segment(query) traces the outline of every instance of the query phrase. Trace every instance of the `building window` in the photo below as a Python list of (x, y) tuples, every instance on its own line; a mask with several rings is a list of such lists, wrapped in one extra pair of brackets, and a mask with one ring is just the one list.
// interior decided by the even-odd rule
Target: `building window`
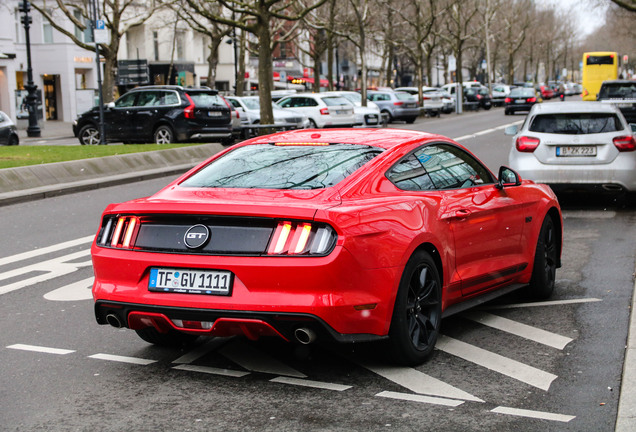
[(43, 39), (43, 43), (47, 44), (51, 44), (54, 42), (53, 37), (53, 28), (50, 22), (45, 18), (44, 17), (42, 24)]
[(153, 39), (154, 55), (154, 59), (155, 61), (159, 61), (159, 42), (158, 33), (157, 31), (153, 31)]
[(285, 42), (281, 42), (279, 45), (280, 51), (280, 58), (284, 58), (283, 59), (287, 58), (287, 47)]
[(21, 24), (21, 19), (22, 15), (17, 8), (14, 12), (15, 16), (15, 42), (18, 43), (22, 43), (23, 34), (24, 30)]
[(86, 19), (81, 15), (81, 11), (76, 9), (74, 12), (74, 16), (79, 22), (83, 22), (86, 26), (84, 30), (83, 30), (76, 25), (74, 29), (75, 37), (81, 41), (85, 43), (93, 43), (92, 29), (90, 24), (90, 20)]
[(176, 35), (176, 54), (177, 60), (181, 61), (185, 60), (185, 32), (183, 31), (178, 31)]

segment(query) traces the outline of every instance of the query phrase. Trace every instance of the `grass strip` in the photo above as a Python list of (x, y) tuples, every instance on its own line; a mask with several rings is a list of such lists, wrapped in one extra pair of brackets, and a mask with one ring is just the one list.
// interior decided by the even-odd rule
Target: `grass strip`
[(69, 146), (57, 145), (27, 146), (0, 146), (0, 169), (31, 165), (35, 165), (75, 160), (143, 152), (169, 149), (195, 145), (200, 144), (166, 144), (162, 145), (154, 144), (133, 144), (131, 145), (105, 145), (87, 146), (67, 145)]

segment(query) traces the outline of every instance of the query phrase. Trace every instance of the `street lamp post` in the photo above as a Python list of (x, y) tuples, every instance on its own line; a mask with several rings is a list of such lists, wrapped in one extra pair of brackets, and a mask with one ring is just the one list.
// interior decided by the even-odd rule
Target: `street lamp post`
[(37, 95), (37, 87), (33, 81), (33, 74), (31, 61), (30, 40), (30, 26), (32, 22), (32, 18), (29, 14), (31, 8), (30, 4), (27, 0), (23, 0), (19, 6), (19, 11), (25, 15), (20, 19), (25, 29), (27, 60), (27, 83), (24, 87), (28, 92), (26, 99), (29, 115), (29, 124), (27, 130), (27, 135), (30, 137), (41, 137), (41, 132), (37, 117), (37, 104), (38, 100)]

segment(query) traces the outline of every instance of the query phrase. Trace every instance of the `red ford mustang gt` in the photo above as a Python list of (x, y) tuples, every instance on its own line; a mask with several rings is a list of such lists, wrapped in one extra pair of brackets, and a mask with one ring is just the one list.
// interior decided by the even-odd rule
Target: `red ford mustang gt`
[(304, 344), (323, 338), (344, 342), (386, 340), (397, 363), (410, 365), (421, 363), (433, 351), (443, 317), (524, 286), (538, 299), (551, 295), (561, 258), (562, 218), (558, 201), (548, 186), (521, 179), (512, 169), (501, 167), (498, 180), (471, 152), (446, 137), (413, 131), (387, 129), (293, 130), (251, 139), (215, 155), (152, 196), (106, 207), (92, 250), (95, 278), (93, 290), (97, 323), (134, 329), (143, 340), (160, 345), (182, 344), (200, 336), (243, 335), (251, 339), (269, 335)]

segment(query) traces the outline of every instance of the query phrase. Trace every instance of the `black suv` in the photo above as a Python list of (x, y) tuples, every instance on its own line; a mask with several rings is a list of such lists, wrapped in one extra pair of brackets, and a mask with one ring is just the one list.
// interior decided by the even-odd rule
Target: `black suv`
[(597, 98), (597, 100), (616, 104), (621, 111), (628, 123), (636, 123), (636, 81), (630, 80), (609, 80), (603, 82), (599, 91)]
[[(136, 142), (164, 144), (174, 142), (207, 139), (215, 139), (225, 144), (233, 142), (233, 132), (230, 106), (215, 90), (203, 88), (186, 88), (179, 86), (148, 86), (135, 88), (104, 107), (104, 126), (106, 141), (122, 141), (126, 143)], [(80, 115), (73, 125), (73, 132), (82, 145), (100, 144), (99, 119), (99, 107), (94, 107), (88, 111)]]

